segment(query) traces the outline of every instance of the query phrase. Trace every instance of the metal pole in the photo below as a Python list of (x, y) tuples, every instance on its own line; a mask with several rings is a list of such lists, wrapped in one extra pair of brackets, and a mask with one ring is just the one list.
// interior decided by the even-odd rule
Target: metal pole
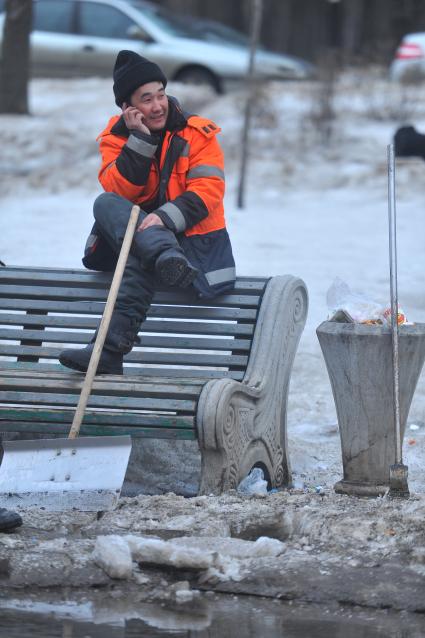
[(398, 310), (397, 267), (397, 247), (396, 224), (395, 183), (395, 161), (394, 144), (387, 145), (388, 163), (388, 204), (389, 226), (389, 242), (390, 276), (391, 314), (392, 342), (393, 380), (395, 436), (396, 448), (396, 464), (402, 464), (401, 430), (400, 423), (399, 366), (399, 346)]
[(249, 139), (249, 133), (252, 111), (252, 107), (255, 96), (255, 82), (254, 78), (255, 62), (255, 56), (260, 34), (263, 4), (263, 0), (251, 0), (251, 18), (250, 41), (249, 62), (247, 76), (247, 95), (245, 105), (243, 124), (241, 147), (241, 163), (237, 202), (237, 208), (244, 208), (245, 179), (247, 167)]

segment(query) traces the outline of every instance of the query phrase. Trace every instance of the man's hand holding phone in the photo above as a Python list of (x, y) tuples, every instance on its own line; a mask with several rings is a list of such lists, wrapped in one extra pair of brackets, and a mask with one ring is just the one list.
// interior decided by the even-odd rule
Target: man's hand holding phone
[(129, 130), (137, 130), (143, 133), (150, 135), (150, 131), (144, 123), (144, 117), (141, 111), (135, 107), (131, 106), (124, 102), (122, 106), (123, 112), (123, 117), (126, 125)]

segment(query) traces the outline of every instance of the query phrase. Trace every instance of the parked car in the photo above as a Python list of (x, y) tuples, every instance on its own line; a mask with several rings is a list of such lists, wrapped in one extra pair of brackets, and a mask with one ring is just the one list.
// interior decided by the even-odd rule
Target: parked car
[(395, 80), (412, 80), (425, 78), (425, 32), (418, 32), (405, 35), (396, 51), (394, 59), (391, 64), (390, 69), (390, 77)]
[(205, 39), (209, 41), (220, 42), (226, 42), (238, 46), (249, 47), (249, 37), (245, 34), (229, 26), (217, 21), (209, 19), (204, 19), (195, 17), (190, 19), (190, 26), (198, 35), (201, 39)]
[[(117, 53), (120, 49), (131, 49), (159, 64), (170, 80), (206, 84), (221, 92), (230, 84), (240, 81), (245, 76), (248, 64), (248, 49), (245, 43), (224, 38), (213, 40), (192, 24), (192, 19), (167, 10), (159, 5), (143, 0), (34, 0), (33, 30), (31, 34), (31, 61), (33, 74), (57, 77), (89, 75), (103, 75), (110, 76)], [(286, 55), (266, 51), (262, 48), (258, 53), (256, 66), (259, 76), (272, 79), (303, 79), (312, 77), (314, 70), (308, 63)], [(4, 12), (0, 17), (0, 39), (3, 32)], [(227, 28), (219, 23), (219, 28)]]

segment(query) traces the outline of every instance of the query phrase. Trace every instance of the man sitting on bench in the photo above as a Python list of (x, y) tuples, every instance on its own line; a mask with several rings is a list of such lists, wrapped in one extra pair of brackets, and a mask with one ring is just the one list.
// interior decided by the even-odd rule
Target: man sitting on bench
[[(99, 179), (105, 191), (94, 202), (95, 223), (87, 241), (83, 263), (88, 269), (112, 271), (115, 267), (132, 207), (136, 203), (142, 209), (97, 371), (101, 374), (123, 374), (123, 355), (129, 352), (137, 341), (137, 334), (149, 308), (158, 282), (167, 286), (186, 287), (192, 285), (200, 297), (210, 298), (232, 288), (235, 280), (235, 266), (229, 237), (226, 229), (223, 204), (224, 188), (224, 167), (223, 154), (216, 137), (220, 130), (211, 120), (184, 113), (176, 100), (165, 93), (167, 79), (158, 65), (133, 52), (119, 51), (113, 71), (115, 102), (122, 110), (122, 115), (113, 116), (99, 137), (102, 160)], [(63, 365), (82, 372), (87, 370), (95, 338), (85, 348), (64, 350), (59, 358)]]

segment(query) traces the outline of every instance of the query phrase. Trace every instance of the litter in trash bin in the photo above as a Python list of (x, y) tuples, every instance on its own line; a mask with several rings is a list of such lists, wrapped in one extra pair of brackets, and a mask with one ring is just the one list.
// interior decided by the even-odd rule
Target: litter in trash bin
[[(373, 325), (391, 325), (391, 308), (374, 301), (362, 294), (353, 292), (347, 284), (337, 276), (327, 292), (327, 304), (329, 312), (328, 320), (340, 322), (359, 323)], [(404, 312), (399, 306), (397, 320), (399, 325), (406, 324), (412, 325), (407, 320)]]
[[(406, 318), (403, 310), (399, 307), (398, 308), (397, 319), (397, 323), (400, 325), (409, 323)], [(384, 310), (383, 315), (384, 322), (385, 322), (389, 325), (391, 325), (391, 308), (389, 307)]]

